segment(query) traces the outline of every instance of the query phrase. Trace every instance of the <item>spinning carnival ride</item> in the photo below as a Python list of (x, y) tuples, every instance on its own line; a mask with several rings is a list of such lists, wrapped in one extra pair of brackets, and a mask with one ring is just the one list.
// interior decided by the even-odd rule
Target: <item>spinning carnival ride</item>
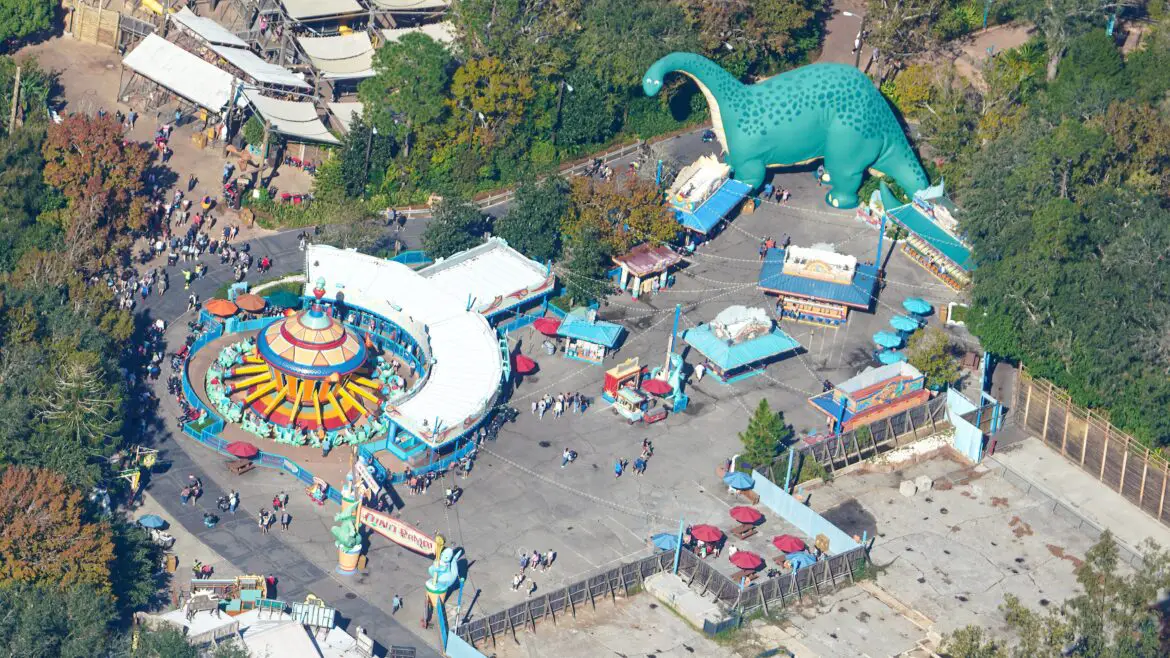
[[(381, 384), (368, 377), (370, 369), (367, 365), (368, 349), (363, 337), (346, 328), (323, 309), (319, 303), (314, 303), (309, 309), (286, 313), (285, 317), (272, 323), (257, 336), (255, 350), (224, 374), (229, 395), (269, 422), (281, 427), (314, 430), (336, 430), (353, 425), (364, 416), (380, 414)], [(312, 291), (319, 301), (325, 290), (319, 285)]]

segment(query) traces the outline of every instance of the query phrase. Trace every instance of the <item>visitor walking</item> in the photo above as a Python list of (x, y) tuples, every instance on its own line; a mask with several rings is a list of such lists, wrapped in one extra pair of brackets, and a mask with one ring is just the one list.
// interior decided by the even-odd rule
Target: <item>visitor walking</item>
[(230, 494), (229, 499), (229, 511), (234, 514), (235, 513), (239, 503), (239, 493), (233, 489)]
[(403, 604), (402, 598), (397, 594), (395, 594), (392, 599), (392, 615), (394, 614), (399, 610), (400, 610)]
[(696, 383), (701, 382), (706, 371), (706, 366), (702, 363), (700, 363), (695, 366), (694, 371), (696, 378)]
[(282, 511), (280, 519), (281, 528), (282, 533), (287, 531), (292, 518), (287, 509)]
[(615, 478), (620, 478), (625, 468), (626, 460), (622, 459), (615, 460), (614, 470)]
[(269, 534), (269, 527), (270, 521), (268, 509), (262, 509), (258, 515), (258, 526), (262, 534)]

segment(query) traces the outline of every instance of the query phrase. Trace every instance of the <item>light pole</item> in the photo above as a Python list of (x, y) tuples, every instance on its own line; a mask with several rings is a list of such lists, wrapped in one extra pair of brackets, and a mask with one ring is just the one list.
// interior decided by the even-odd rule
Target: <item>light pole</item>
[(365, 152), (364, 169), (364, 179), (368, 185), (369, 166), (372, 144), (372, 138), (378, 134), (376, 126), (371, 126), (371, 130), (368, 134), (367, 141), (367, 147)]
[(860, 16), (849, 11), (842, 11), (841, 13), (843, 16), (860, 19), (860, 25), (854, 43), (853, 52), (855, 61), (854, 66), (860, 69), (860, 62), (862, 41), (864, 34), (866, 16)]

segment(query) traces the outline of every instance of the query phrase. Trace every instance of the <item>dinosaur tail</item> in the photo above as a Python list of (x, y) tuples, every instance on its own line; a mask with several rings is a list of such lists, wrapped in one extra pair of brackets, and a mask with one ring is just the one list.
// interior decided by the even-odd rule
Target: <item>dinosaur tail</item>
[(894, 179), (907, 195), (911, 196), (915, 193), (929, 186), (929, 179), (910, 146), (905, 136), (899, 131), (893, 140), (891, 139), (882, 153), (874, 164), (874, 169)]

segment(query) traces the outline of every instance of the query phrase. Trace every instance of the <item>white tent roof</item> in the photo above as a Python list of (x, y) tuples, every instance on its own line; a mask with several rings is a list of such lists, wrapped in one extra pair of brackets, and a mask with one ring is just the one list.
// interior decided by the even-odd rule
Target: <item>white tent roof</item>
[(546, 268), (519, 253), (500, 238), (493, 238), (484, 244), (454, 255), (423, 270), (419, 273), (456, 298), (463, 299), (470, 297), (473, 309), (488, 316), (515, 305), (551, 287), (553, 280)]
[(149, 34), (129, 53), (124, 57), (123, 64), (129, 68), (192, 102), (215, 112), (221, 111), (231, 98), (234, 79), (232, 75), (173, 44), (156, 34)]
[(439, 23), (429, 24), (412, 27), (392, 29), (383, 29), (381, 32), (386, 42), (397, 42), (403, 35), (413, 32), (419, 32), (428, 36), (440, 43), (452, 43), (456, 40), (455, 28), (452, 22), (445, 21)]
[(359, 102), (332, 102), (327, 104), (330, 113), (334, 115), (342, 125), (343, 129), (348, 133), (354, 116), (363, 113), (363, 105)]
[(210, 44), (230, 46), (241, 48), (247, 48), (248, 44), (242, 39), (212, 19), (197, 16), (189, 9), (185, 7), (170, 16), (170, 20), (183, 27)]
[(298, 75), (284, 67), (267, 62), (249, 50), (212, 45), (211, 49), (220, 56), (252, 78), (258, 83), (298, 87), (311, 89), (313, 87), (303, 79), (303, 75)]
[(261, 95), (258, 90), (252, 89), (243, 93), (255, 110), (269, 123), (271, 130), (293, 137), (309, 141), (339, 144), (339, 140), (329, 132), (318, 116), (316, 108), (313, 103), (281, 100)]
[(372, 69), (372, 61), (374, 49), (369, 35), (363, 31), (351, 34), (326, 37), (298, 37), (298, 42), (317, 70), (327, 79), (346, 79), (372, 77), (374, 73)]
[(293, 20), (315, 19), (361, 13), (366, 10), (355, 0), (281, 0), (287, 14)]
[(410, 397), (395, 405), (392, 415), (398, 424), (415, 436), (432, 445), (439, 445), (456, 438), (483, 417), (493, 404), (500, 385), (503, 372), (502, 358), (496, 333), (483, 316), (466, 308), (466, 295), (459, 298), (403, 264), (322, 245), (311, 245), (306, 259), (309, 264), (306, 281), (313, 282), (324, 276), (327, 290), (326, 297), (335, 298), (341, 292), (346, 302), (362, 307), (397, 322), (429, 351), (428, 373), (420, 388)]
[(436, 11), (446, 9), (450, 4), (449, 0), (370, 0), (371, 4), (379, 8), (394, 11), (400, 11), (404, 12), (413, 11)]

